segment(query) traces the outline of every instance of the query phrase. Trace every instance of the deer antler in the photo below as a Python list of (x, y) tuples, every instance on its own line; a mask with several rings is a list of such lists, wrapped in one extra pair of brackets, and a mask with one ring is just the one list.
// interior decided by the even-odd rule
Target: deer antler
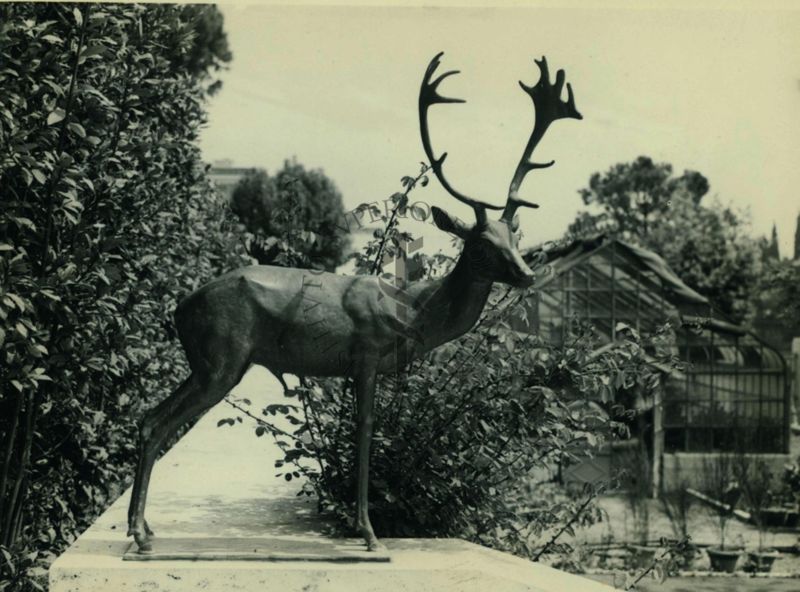
[(562, 68), (557, 71), (555, 84), (550, 84), (548, 64), (544, 55), (541, 60), (534, 60), (540, 71), (540, 77), (536, 85), (529, 87), (520, 81), (520, 86), (531, 98), (534, 104), (536, 116), (534, 128), (510, 184), (507, 203), (500, 219), (510, 223), (513, 219), (516, 209), (522, 206), (535, 208), (539, 205), (518, 199), (517, 195), (520, 185), (530, 170), (551, 167), (555, 161), (551, 161), (547, 163), (536, 163), (531, 160), (531, 155), (551, 123), (559, 119), (566, 118), (582, 119), (582, 115), (576, 109), (571, 85), (567, 83), (568, 98), (563, 102), (560, 97), (565, 81), (565, 73)]
[(439, 52), (431, 61), (428, 66), (421, 85), (419, 97), (419, 109), (420, 131), (423, 147), (432, 169), (441, 184), (447, 192), (458, 200), (471, 206), (475, 212), (476, 218), (479, 225), (485, 224), (486, 218), (486, 209), (502, 210), (502, 206), (497, 206), (485, 203), (466, 196), (454, 189), (444, 176), (442, 165), (447, 156), (447, 152), (442, 153), (441, 157), (436, 158), (431, 144), (427, 116), (428, 109), (432, 105), (442, 103), (466, 103), (463, 99), (444, 97), (437, 92), (438, 85), (446, 78), (460, 72), (456, 70), (446, 72), (431, 81), (432, 76), (440, 63), (440, 59), (444, 52)]

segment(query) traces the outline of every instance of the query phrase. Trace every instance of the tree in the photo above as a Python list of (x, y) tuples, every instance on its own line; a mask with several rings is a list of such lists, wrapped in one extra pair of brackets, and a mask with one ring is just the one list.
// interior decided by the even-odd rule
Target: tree
[[(196, 28), (196, 17), (218, 14), (214, 6), (0, 3), (0, 212), (0, 510), (0, 590), (43, 589), (30, 577), (42, 575), (46, 562), (72, 541), (114, 499), (130, 474), (136, 451), (136, 422), (143, 409), (156, 403), (187, 369), (169, 330), (176, 300), (207, 279), (242, 263), (244, 257), (230, 213), (219, 203), (205, 174), (197, 139), (214, 70), (208, 60), (225, 63), (224, 40), (220, 36), (210, 50)], [(193, 72), (186, 60), (200, 44), (209, 52)]]
[(794, 239), (794, 249), (793, 260), (800, 260), (800, 214), (798, 214)]
[(232, 57), (224, 28), (224, 20), (222, 14), (217, 10), (210, 10), (203, 6), (189, 4), (180, 7), (179, 19), (189, 24), (194, 38), (187, 51), (182, 55), (184, 64), (192, 75), (202, 78), (207, 78), (222, 69), (231, 61)]
[(263, 264), (287, 264), (278, 257), (286, 257), (287, 252), (296, 252), (289, 263), (295, 266), (320, 268), (332, 271), (343, 262), (349, 244), (342, 197), (335, 185), (321, 170), (308, 170), (294, 160), (286, 160), (282, 169), (272, 176), (262, 169), (249, 173), (238, 182), (233, 192), (231, 206), (247, 229), (257, 237), (251, 247), (251, 253)]
[(769, 319), (775, 319), (789, 325), (800, 328), (800, 262), (796, 261), (785, 260), (770, 262), (766, 265), (759, 284), (759, 301), (761, 317)]
[(595, 173), (591, 176), (588, 188), (578, 190), (584, 204), (600, 206), (617, 232), (623, 237), (643, 237), (648, 235), (655, 218), (667, 212), (672, 194), (679, 190), (686, 195), (690, 196), (694, 203), (698, 203), (710, 188), (707, 179), (698, 172), (686, 170), (681, 177), (672, 178), (672, 166), (667, 163), (654, 163), (650, 157), (640, 156), (634, 162), (616, 164), (603, 174)]
[(773, 223), (772, 231), (770, 240), (765, 244), (764, 253), (764, 260), (773, 260), (777, 261), (780, 260), (779, 247), (778, 242), (777, 229), (775, 224)]
[(659, 219), (648, 236), (636, 241), (661, 255), (680, 278), (690, 286), (709, 299), (715, 307), (739, 322), (752, 318), (754, 311), (753, 299), (758, 290), (758, 282), (762, 267), (762, 251), (758, 243), (748, 235), (746, 222), (733, 210), (715, 201), (707, 208), (695, 202), (692, 196), (679, 192), (672, 195), (669, 213)]
[(682, 280), (709, 299), (718, 308), (739, 322), (753, 315), (752, 297), (755, 292), (761, 265), (761, 246), (746, 233), (747, 221), (742, 215), (716, 201), (707, 206), (701, 203), (709, 188), (708, 180), (699, 172), (686, 170), (680, 177), (671, 177), (672, 167), (666, 163), (654, 163), (650, 158), (642, 156), (632, 163), (616, 164), (603, 174), (596, 173), (591, 176), (588, 187), (579, 191), (584, 203), (600, 207), (600, 213), (580, 212), (568, 230), (573, 236), (588, 236), (603, 232), (615, 234), (661, 255)]

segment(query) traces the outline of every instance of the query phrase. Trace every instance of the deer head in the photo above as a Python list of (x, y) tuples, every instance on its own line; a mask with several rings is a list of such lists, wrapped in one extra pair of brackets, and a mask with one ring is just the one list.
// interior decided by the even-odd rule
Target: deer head
[[(419, 98), (420, 133), (424, 149), (433, 171), (441, 184), (450, 195), (473, 208), (476, 219), (475, 225), (470, 226), (451, 216), (438, 207), (432, 207), (434, 221), (438, 228), (464, 239), (464, 253), (475, 277), (487, 281), (497, 281), (517, 287), (527, 287), (533, 283), (534, 274), (519, 254), (517, 233), (519, 222), (516, 210), (521, 207), (539, 208), (537, 204), (518, 199), (518, 192), (523, 179), (532, 170), (552, 166), (554, 162), (536, 163), (531, 160), (532, 153), (553, 121), (564, 118), (583, 119), (575, 106), (571, 85), (567, 83), (568, 100), (562, 102), (561, 97), (566, 73), (561, 69), (557, 71), (555, 84), (551, 84), (546, 59), (534, 60), (540, 71), (540, 80), (531, 88), (520, 82), (520, 86), (533, 100), (536, 116), (534, 128), (510, 183), (505, 206), (496, 206), (468, 197), (453, 188), (444, 175), (442, 166), (447, 156), (446, 151), (437, 159), (431, 145), (427, 116), (431, 105), (443, 103), (464, 103), (465, 100), (441, 96), (437, 90), (440, 82), (459, 71), (448, 71), (432, 79), (444, 52), (440, 52), (431, 61), (423, 78)], [(504, 211), (498, 220), (489, 220), (486, 213), (488, 209)]]

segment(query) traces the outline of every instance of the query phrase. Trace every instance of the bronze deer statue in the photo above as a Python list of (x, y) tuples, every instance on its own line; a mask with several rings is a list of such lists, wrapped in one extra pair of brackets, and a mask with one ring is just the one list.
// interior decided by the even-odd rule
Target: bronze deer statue
[[(208, 283), (181, 301), (175, 311), (175, 324), (192, 372), (176, 391), (147, 413), (140, 426), (139, 458), (128, 515), (129, 529), (142, 553), (151, 550), (151, 533), (144, 516), (149, 479), (158, 452), (179, 427), (215, 405), (238, 383), (251, 364), (263, 365), (280, 379), (287, 373), (302, 376), (345, 376), (354, 379), (357, 403), (357, 455), (358, 459), (356, 528), (371, 551), (382, 547), (374, 533), (368, 513), (368, 477), (375, 391), (377, 374), (397, 371), (407, 362), (469, 331), (479, 318), (495, 281), (522, 288), (532, 285), (534, 276), (517, 249), (518, 218), (514, 214), (519, 207), (539, 207), (516, 197), (528, 171), (553, 165), (533, 163), (530, 156), (552, 122), (564, 118), (581, 119), (569, 83), (567, 101), (560, 99), (565, 80), (564, 70), (557, 71), (555, 83), (551, 83), (546, 59), (536, 60), (541, 77), (535, 86), (519, 85), (532, 98), (536, 112), (535, 126), (511, 181), (505, 206), (495, 206), (467, 197), (452, 187), (441, 169), (447, 153), (436, 158), (429, 138), (428, 111), (432, 105), (465, 101), (441, 96), (436, 90), (442, 81), (458, 71), (448, 71), (432, 79), (443, 54), (439, 53), (430, 63), (424, 75), (419, 96), (420, 131), (424, 151), (439, 182), (450, 195), (474, 209), (476, 224), (469, 226), (436, 207), (432, 208), (434, 222), (440, 229), (462, 238), (465, 244), (457, 262), (448, 275), (435, 280), (412, 282), (403, 287), (404, 295), (415, 305), (400, 318), (390, 299), (384, 296), (377, 276), (343, 276), (325, 272), (267, 266), (250, 266), (230, 272)], [(410, 331), (419, 337), (406, 338), (405, 355), (396, 355), (398, 335)], [(498, 221), (487, 219), (487, 209), (504, 209)]]

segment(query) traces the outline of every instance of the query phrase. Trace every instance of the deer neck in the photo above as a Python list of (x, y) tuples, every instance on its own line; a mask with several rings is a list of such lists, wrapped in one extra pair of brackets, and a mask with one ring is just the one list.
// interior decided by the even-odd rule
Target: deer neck
[(492, 282), (475, 276), (463, 253), (450, 273), (442, 278), (425, 283), (416, 300), (419, 306), (419, 312), (415, 319), (415, 323), (424, 337), (424, 349), (427, 351), (462, 335), (471, 329), (478, 320), (491, 291)]

